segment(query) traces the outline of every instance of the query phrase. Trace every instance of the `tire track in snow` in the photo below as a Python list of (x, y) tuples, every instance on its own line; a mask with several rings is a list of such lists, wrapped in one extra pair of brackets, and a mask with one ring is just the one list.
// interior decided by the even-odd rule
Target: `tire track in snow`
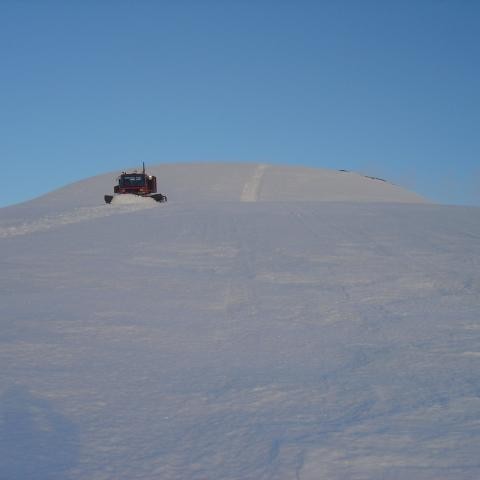
[(0, 227), (0, 238), (5, 238), (46, 231), (56, 227), (67, 225), (118, 214), (122, 214), (155, 207), (158, 203), (149, 199), (143, 199), (141, 201), (116, 205), (105, 205), (94, 207), (85, 207), (77, 208), (71, 211), (53, 215), (47, 215), (36, 220), (6, 227)]
[(261, 182), (268, 165), (264, 164), (259, 164), (256, 168), (250, 180), (245, 183), (243, 190), (241, 194), (241, 202), (257, 202), (258, 198), (260, 192)]

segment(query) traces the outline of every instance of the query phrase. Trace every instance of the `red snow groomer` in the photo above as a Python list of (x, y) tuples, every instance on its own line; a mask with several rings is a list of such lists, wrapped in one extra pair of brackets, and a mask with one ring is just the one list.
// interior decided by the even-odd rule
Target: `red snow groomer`
[(143, 162), (143, 168), (142, 173), (135, 172), (122, 172), (118, 179), (118, 184), (114, 186), (114, 195), (105, 195), (104, 199), (107, 204), (111, 203), (113, 198), (118, 195), (131, 194), (139, 196), (152, 198), (158, 202), (167, 202), (167, 196), (161, 193), (157, 193), (156, 177), (151, 175), (147, 175), (145, 171), (145, 165)]

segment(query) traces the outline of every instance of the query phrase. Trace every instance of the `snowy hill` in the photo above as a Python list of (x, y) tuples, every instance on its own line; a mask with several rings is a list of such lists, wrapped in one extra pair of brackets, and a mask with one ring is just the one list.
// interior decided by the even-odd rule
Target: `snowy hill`
[(383, 181), (345, 172), (248, 164), (161, 165), (148, 170), (158, 176), (160, 190), (170, 196), (167, 205), (143, 199), (104, 206), (102, 194), (111, 192), (115, 173), (87, 179), (27, 203), (0, 210), (0, 301), (2, 308), (0, 327), (0, 480), (9, 479), (253, 479), (474, 479), (480, 477), (480, 209), (431, 205), (417, 195)]

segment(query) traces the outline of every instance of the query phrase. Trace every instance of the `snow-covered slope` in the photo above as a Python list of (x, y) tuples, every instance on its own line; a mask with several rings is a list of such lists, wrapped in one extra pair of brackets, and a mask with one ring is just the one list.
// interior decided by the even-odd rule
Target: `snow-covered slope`
[(474, 479), (480, 477), (480, 209), (429, 205), (413, 194), (386, 183), (349, 173), (256, 165), (204, 165), (160, 166), (151, 170), (159, 177), (160, 189), (170, 195), (168, 205), (146, 200), (102, 206), (102, 194), (111, 190), (112, 175), (88, 179), (29, 203), (0, 210), (0, 366), (0, 479), (435, 479)]
[[(193, 164), (165, 164), (148, 167), (148, 172), (157, 176), (160, 191), (167, 193), (170, 201), (180, 202), (201, 201), (358, 201), (379, 201), (413, 203), (424, 203), (425, 199), (414, 193), (384, 181), (351, 172), (297, 167), (278, 166), (262, 164), (195, 163)], [(104, 194), (112, 192), (115, 178), (121, 171), (109, 173), (86, 179), (57, 190), (35, 200), (35, 206), (58, 206), (81, 207), (98, 205)]]

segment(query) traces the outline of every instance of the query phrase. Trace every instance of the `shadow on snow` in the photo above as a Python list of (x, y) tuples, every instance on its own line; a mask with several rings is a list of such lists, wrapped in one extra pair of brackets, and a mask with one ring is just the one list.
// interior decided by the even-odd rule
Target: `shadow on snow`
[(78, 456), (78, 433), (77, 428), (68, 418), (56, 411), (50, 402), (33, 394), (23, 387), (13, 387), (0, 398), (0, 479), (33, 480), (51, 480), (65, 478), (67, 472), (76, 464)]

